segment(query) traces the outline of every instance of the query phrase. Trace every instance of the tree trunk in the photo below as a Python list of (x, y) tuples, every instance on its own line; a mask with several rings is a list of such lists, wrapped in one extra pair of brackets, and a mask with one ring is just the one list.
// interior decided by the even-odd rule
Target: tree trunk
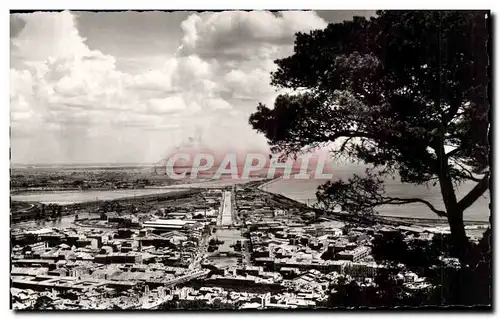
[(449, 169), (448, 162), (444, 148), (444, 143), (442, 138), (439, 143), (439, 147), (436, 151), (439, 165), (438, 172), (441, 192), (447, 213), (448, 222), (450, 227), (451, 237), (451, 249), (450, 253), (452, 257), (459, 258), (460, 262), (464, 262), (467, 253), (468, 239), (465, 233), (463, 218), (463, 213), (464, 209), (460, 209), (458, 203)]
[(450, 253), (452, 257), (458, 258), (463, 263), (467, 254), (468, 246), (468, 239), (464, 227), (463, 216), (463, 212), (457, 211), (448, 211), (448, 222), (450, 227), (451, 235), (451, 249)]
[(441, 178), (441, 190), (447, 213), (448, 223), (450, 227), (451, 237), (451, 249), (450, 253), (452, 257), (457, 257), (462, 263), (465, 259), (468, 245), (468, 239), (465, 232), (463, 218), (463, 211), (458, 206), (452, 183), (450, 178), (447, 175), (445, 178)]

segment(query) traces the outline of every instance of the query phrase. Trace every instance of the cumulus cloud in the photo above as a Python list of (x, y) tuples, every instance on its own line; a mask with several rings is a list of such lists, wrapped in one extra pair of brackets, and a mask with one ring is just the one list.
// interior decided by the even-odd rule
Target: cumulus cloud
[(25, 21), (22, 19), (16, 16), (12, 16), (10, 20), (10, 37), (12, 38), (16, 36), (17, 36), (18, 33), (21, 32), (25, 25)]
[(313, 12), (284, 12), (276, 14), (260, 12), (228, 12), (192, 14), (181, 25), (184, 35), (179, 40), (179, 49), (155, 68), (132, 74), (118, 68), (116, 58), (97, 49), (91, 49), (79, 32), (75, 15), (70, 12), (41, 12), (11, 15), (11, 24), (16, 28), (11, 34), (11, 46), (10, 95), (11, 107), (12, 151), (14, 160), (74, 162), (88, 161), (154, 161), (169, 149), (196, 135), (207, 146), (226, 150), (239, 149), (245, 144), (250, 148), (267, 148), (265, 139), (252, 131), (247, 122), (248, 116), (259, 101), (271, 102), (277, 93), (269, 84), (269, 72), (275, 69), (273, 60), (291, 54), (294, 32), (326, 27), (326, 23)]
[(276, 14), (266, 11), (253, 11), (249, 12), (237, 11), (226, 12), (193, 14), (180, 24), (185, 34), (182, 40), (182, 53), (187, 54), (196, 54), (205, 58), (229, 58), (252, 59), (256, 56), (266, 58), (276, 52), (275, 46), (285, 45), (290, 46), (293, 42), (293, 37), (296, 32), (322, 28), (326, 27), (326, 22), (318, 17), (316, 13), (308, 11), (294, 11), (280, 12)]
[(256, 102), (269, 99), (276, 96), (275, 89), (270, 86), (270, 72), (275, 70), (274, 60), (291, 54), (293, 49), (293, 40), (296, 32), (305, 32), (326, 27), (327, 23), (314, 12), (310, 11), (292, 11), (280, 12), (275, 14), (267, 11), (254, 11), (250, 12), (233, 11), (227, 12), (193, 14), (180, 24), (184, 32), (179, 53), (183, 56), (196, 56), (210, 64), (215, 72), (213, 76), (217, 85), (217, 94), (224, 96), (233, 103), (239, 105), (246, 104), (247, 108), (246, 113), (254, 109)]
[(44, 61), (52, 57), (63, 58), (72, 57), (80, 57), (86, 55), (90, 52), (89, 48), (84, 44), (84, 40), (79, 34), (75, 24), (74, 16), (68, 10), (60, 13), (56, 12), (37, 12), (25, 14), (14, 15), (13, 19), (20, 19), (24, 20), (25, 24), (22, 30), (12, 42), (13, 51), (20, 57), (28, 61)]

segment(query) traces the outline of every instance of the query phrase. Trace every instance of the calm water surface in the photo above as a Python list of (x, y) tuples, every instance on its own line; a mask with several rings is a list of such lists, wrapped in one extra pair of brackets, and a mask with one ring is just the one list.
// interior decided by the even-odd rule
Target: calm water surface
[[(319, 185), (324, 184), (327, 180), (310, 179), (306, 180), (280, 179), (268, 184), (263, 189), (267, 191), (280, 194), (301, 202), (312, 204), (316, 203), (316, 198), (315, 193)], [(430, 202), (438, 209), (444, 209), (444, 207), (439, 186), (432, 187), (421, 186), (410, 184), (402, 184), (397, 177), (395, 180), (391, 179), (386, 180), (385, 189), (389, 196), (400, 197), (416, 197), (424, 199)], [(415, 204), (397, 205), (390, 205), (380, 206), (377, 210), (381, 215), (388, 216), (419, 218), (440, 218), (424, 204), (414, 203)], [(489, 191), (482, 196), (470, 207), (464, 212), (464, 219), (471, 221), (488, 221), (490, 214), (489, 206), (490, 200), (490, 194)], [(365, 167), (353, 164), (340, 164), (334, 172), (334, 180), (345, 180), (353, 176), (353, 174), (363, 175)], [(457, 196), (460, 200), (475, 186), (476, 182), (465, 182), (457, 190)]]
[(111, 200), (128, 197), (147, 195), (160, 194), (178, 191), (178, 189), (158, 189), (138, 189), (116, 190), (100, 190), (78, 191), (56, 191), (30, 192), (11, 195), (11, 199), (14, 201), (28, 201), (39, 202), (49, 204), (49, 203), (62, 204), (70, 204), (95, 201), (98, 200)]

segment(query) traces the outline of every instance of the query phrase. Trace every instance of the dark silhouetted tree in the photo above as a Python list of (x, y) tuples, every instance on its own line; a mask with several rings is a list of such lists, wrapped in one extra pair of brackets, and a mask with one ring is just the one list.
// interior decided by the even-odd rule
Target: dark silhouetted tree
[(53, 301), (50, 297), (46, 296), (39, 296), (33, 305), (31, 310), (46, 310), (53, 309)]
[[(372, 212), (377, 205), (392, 204), (422, 203), (436, 214), (447, 218), (452, 233), (453, 255), (463, 260), (467, 247), (462, 213), (489, 189), (489, 139), (491, 135), (488, 94), (488, 48), (490, 36), (487, 11), (378, 11), (376, 17), (368, 19), (357, 17), (350, 21), (328, 25), (327, 29), (295, 34), (294, 55), (276, 61), (278, 68), (272, 75), (272, 84), (280, 89), (286, 89), (293, 92), (277, 96), (272, 109), (260, 104), (249, 120), (254, 129), (264, 134), (269, 141), (273, 152), (289, 156), (325, 145), (335, 145), (332, 154), (358, 160), (370, 166), (365, 176), (355, 176), (349, 180), (330, 182), (320, 187), (317, 193), (318, 200), (327, 208), (339, 205), (351, 213)], [(445, 209), (441, 210), (418, 196), (390, 197), (384, 191), (384, 178), (397, 175), (406, 183), (439, 185)], [(462, 199), (456, 198), (455, 185), (467, 180), (477, 183)]]
[(387, 263), (393, 266), (406, 261), (408, 252), (408, 248), (407, 244), (403, 241), (404, 237), (401, 233), (397, 232), (398, 233), (387, 233), (382, 236), (378, 236), (373, 239), (372, 244), (372, 254), (374, 257), (374, 259), (380, 263)]

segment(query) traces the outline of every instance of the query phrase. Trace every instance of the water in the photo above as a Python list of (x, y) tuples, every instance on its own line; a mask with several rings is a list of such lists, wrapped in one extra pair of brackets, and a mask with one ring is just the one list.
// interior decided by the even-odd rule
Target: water
[[(283, 179), (279, 179), (274, 182), (268, 184), (263, 188), (267, 191), (280, 194), (300, 202), (312, 204), (316, 203), (316, 198), (315, 194), (318, 186), (325, 183), (326, 180), (311, 179), (305, 180)], [(386, 180), (385, 187), (388, 196), (408, 198), (419, 198), (424, 199), (433, 204), (436, 208), (444, 210), (444, 207), (439, 186), (432, 186), (428, 187), (401, 183), (397, 177), (395, 180), (391, 179)], [(380, 215), (389, 216), (419, 218), (445, 219), (439, 217), (429, 209), (426, 205), (417, 203), (402, 205), (387, 205), (378, 207), (377, 210)], [(464, 213), (464, 219), (470, 221), (475, 221), (488, 222), (490, 215), (489, 205), (490, 201), (490, 194), (488, 190), (471, 206)], [(345, 180), (354, 174), (363, 175), (365, 167), (351, 164), (340, 164), (334, 172), (334, 179), (340, 179)], [(463, 183), (457, 190), (457, 194), (458, 200), (462, 198), (474, 187), (476, 183), (471, 181)]]
[(161, 187), (166, 189), (173, 188), (223, 188), (229, 186), (240, 184), (244, 184), (253, 181), (261, 181), (265, 178), (261, 177), (254, 177), (246, 179), (233, 179), (229, 177), (224, 176), (220, 179), (210, 179), (208, 178), (203, 180), (201, 179), (195, 179), (185, 183), (171, 185)]
[(233, 251), (233, 250), (230, 245), (234, 245), (239, 240), (243, 240), (243, 238), (240, 230), (232, 229), (218, 229), (216, 232), (214, 237), (220, 240), (225, 242), (219, 246), (219, 250), (224, 252)]
[(170, 192), (178, 191), (178, 189), (129, 189), (127, 190), (100, 190), (78, 191), (54, 191), (32, 192), (11, 195), (11, 199), (14, 201), (37, 202), (48, 204), (52, 203), (61, 205), (95, 201), (98, 200), (112, 200), (122, 198), (146, 195), (169, 193)]
[[(65, 215), (58, 219), (50, 220), (32, 220), (15, 224), (11, 224), (11, 229), (31, 229), (52, 228), (64, 228), (75, 227), (74, 223), (75, 219), (75, 215)], [(81, 218), (96, 218), (100, 216), (100, 214), (92, 213), (80, 213), (79, 216)]]
[[(234, 252), (234, 250), (231, 246), (235, 244), (239, 240), (243, 240), (241, 233), (241, 231), (233, 229), (218, 229), (214, 237), (224, 242), (224, 243), (219, 246), (218, 251), (225, 253), (230, 252)], [(230, 266), (236, 266), (238, 263), (238, 257), (218, 256), (214, 256), (209, 258), (214, 261), (217, 265), (221, 267)]]

